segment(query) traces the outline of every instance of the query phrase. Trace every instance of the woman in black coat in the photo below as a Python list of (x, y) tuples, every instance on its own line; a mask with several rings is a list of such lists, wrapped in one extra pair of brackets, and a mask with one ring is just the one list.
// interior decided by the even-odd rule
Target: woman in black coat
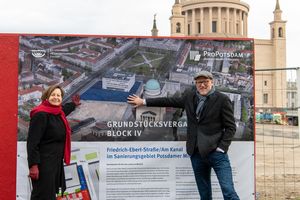
[(61, 105), (64, 92), (60, 86), (55, 85), (49, 87), (41, 96), (42, 103), (31, 111), (30, 116), (31, 118), (29, 128), (27, 143), (28, 164), (29, 168), (29, 175), (32, 181), (33, 189), (31, 193), (31, 200), (55, 200), (60, 187), (63, 192), (66, 188), (63, 161), (68, 165), (70, 162), (71, 129), (65, 116), (69, 114), (74, 110), (76, 106), (80, 105), (80, 99), (79, 95), (72, 96), (72, 102), (68, 103), (63, 106)]

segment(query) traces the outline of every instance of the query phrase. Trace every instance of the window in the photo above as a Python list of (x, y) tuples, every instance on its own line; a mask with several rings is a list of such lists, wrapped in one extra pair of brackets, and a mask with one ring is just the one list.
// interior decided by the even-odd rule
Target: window
[(236, 27), (236, 34), (239, 34), (239, 24), (237, 22)]
[(217, 32), (217, 21), (212, 21), (212, 32), (215, 33)]
[(198, 33), (201, 33), (201, 22), (198, 22)]
[(268, 103), (268, 94), (263, 94), (263, 103), (266, 104)]
[(295, 92), (293, 92), (291, 93), (292, 97), (290, 98), (294, 99), (295, 97)]
[(267, 86), (267, 81), (264, 81), (264, 86)]
[(192, 34), (190, 32), (190, 24), (188, 24), (188, 35)]
[(278, 30), (278, 35), (279, 37), (283, 37), (283, 29), (280, 27)]
[(176, 23), (176, 33), (180, 33), (181, 31), (181, 25), (178, 21), (178, 23)]

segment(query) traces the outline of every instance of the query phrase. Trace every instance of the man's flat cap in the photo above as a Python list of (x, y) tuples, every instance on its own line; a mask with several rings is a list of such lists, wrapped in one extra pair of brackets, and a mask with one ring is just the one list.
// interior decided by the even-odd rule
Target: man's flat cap
[(213, 79), (213, 76), (210, 72), (206, 71), (199, 71), (201, 72), (197, 72), (194, 76), (194, 80), (198, 79), (200, 77), (204, 77), (209, 79)]

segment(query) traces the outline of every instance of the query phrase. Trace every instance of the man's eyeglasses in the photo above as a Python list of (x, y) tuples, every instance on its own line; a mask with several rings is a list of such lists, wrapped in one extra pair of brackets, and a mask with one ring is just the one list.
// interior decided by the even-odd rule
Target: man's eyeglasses
[(198, 85), (203, 85), (207, 86), (209, 82), (209, 80), (205, 80), (201, 81), (196, 81), (195, 84)]

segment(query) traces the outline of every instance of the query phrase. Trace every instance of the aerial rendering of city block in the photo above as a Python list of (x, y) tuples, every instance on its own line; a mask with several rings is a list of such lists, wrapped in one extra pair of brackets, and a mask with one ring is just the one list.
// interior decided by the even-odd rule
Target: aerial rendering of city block
[(139, 107), (135, 108), (127, 103), (127, 97), (133, 94), (146, 98), (165, 97), (180, 95), (187, 87), (194, 87), (194, 74), (203, 70), (210, 71), (214, 76), (214, 86), (229, 97), (232, 102), (237, 128), (235, 140), (248, 141), (253, 140), (253, 106), (254, 102), (253, 67), (253, 40), (232, 40), (188, 38), (132, 37), (113, 36), (109, 37), (65, 36), (35, 36), (25, 35), (20, 37), (19, 58), (18, 127), (18, 141), (26, 140), (30, 118), (29, 113), (32, 108), (41, 103), (40, 98), (44, 89), (53, 84), (58, 84), (65, 90), (64, 103), (69, 102), (73, 94), (79, 94), (81, 98), (81, 106), (67, 117), (71, 125), (73, 141), (182, 141), (186, 139), (186, 119), (184, 110), (177, 108)]

